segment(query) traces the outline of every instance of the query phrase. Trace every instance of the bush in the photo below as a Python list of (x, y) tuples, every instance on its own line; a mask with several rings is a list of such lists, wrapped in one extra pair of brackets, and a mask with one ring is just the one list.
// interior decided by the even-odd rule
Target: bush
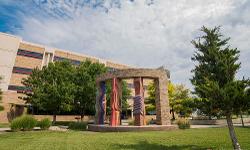
[(68, 128), (72, 130), (86, 130), (87, 124), (86, 122), (73, 122), (71, 123), (70, 123)]
[(35, 127), (37, 123), (36, 118), (35, 120), (32, 116), (26, 115), (24, 116), (18, 117), (14, 119), (11, 123), (10, 128), (11, 126), (11, 130), (15, 131), (19, 131), (22, 130), (27, 131), (31, 130)]
[(41, 128), (41, 130), (45, 130), (49, 129), (49, 128), (51, 125), (51, 120), (49, 118), (45, 118), (43, 119), (37, 123), (37, 126)]
[(13, 120), (12, 121), (10, 125), (11, 130), (14, 131), (20, 131), (22, 128), (21, 118), (19, 117), (17, 118), (16, 118)]
[(189, 120), (184, 118), (180, 118), (180, 120), (179, 118), (177, 122), (179, 129), (189, 129), (190, 128), (190, 124)]

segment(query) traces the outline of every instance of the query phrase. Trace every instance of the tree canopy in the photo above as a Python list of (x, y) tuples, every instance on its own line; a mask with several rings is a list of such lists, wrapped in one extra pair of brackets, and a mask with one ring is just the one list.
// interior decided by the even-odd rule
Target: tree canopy
[[(56, 115), (62, 111), (74, 111), (81, 115), (82, 120), (85, 114), (94, 114), (95, 110), (96, 90), (96, 78), (98, 75), (107, 71), (107, 68), (103, 64), (97, 63), (93, 63), (87, 59), (78, 66), (73, 65), (68, 61), (63, 61), (51, 63), (41, 69), (35, 68), (30, 76), (22, 81), (28, 90), (24, 92), (26, 94), (23, 98), (26, 102), (34, 107), (38, 108), (47, 112), (52, 112), (54, 116), (53, 118), (53, 122), (57, 121), (56, 120)], [(127, 100), (130, 96), (130, 91), (127, 86), (127, 82), (123, 82), (122, 97), (122, 106), (124, 110), (128, 107)], [(110, 99), (111, 85), (107, 83), (107, 96), (108, 102)]]
[(76, 71), (74, 75), (74, 83), (76, 86), (75, 95), (74, 93), (75, 99), (74, 103), (75, 105), (75, 109), (76, 109), (80, 110), (81, 118), (82, 120), (84, 116), (87, 110), (89, 112), (94, 112), (95, 110), (96, 89), (96, 81), (95, 83), (96, 76), (107, 71), (106, 67), (102, 64), (98, 63), (92, 63), (92, 62), (88, 60), (83, 62), (78, 66), (76, 67)]
[[(186, 117), (191, 115), (194, 105), (193, 107), (193, 101), (191, 97), (190, 96), (190, 91), (184, 85), (180, 84), (181, 85), (176, 84), (176, 85), (170, 82), (168, 84), (168, 91), (169, 103), (171, 110), (170, 110), (172, 114), (172, 119), (175, 119), (175, 114), (173, 113), (177, 113), (181, 115)], [(148, 92), (149, 96), (148, 97), (145, 101), (146, 105), (146, 110), (149, 111), (155, 110), (155, 87), (153, 83), (150, 83), (148, 87)]]
[(75, 68), (69, 63), (71, 62), (63, 61), (61, 62), (49, 63), (47, 67), (43, 67), (40, 71), (38, 68), (34, 69), (32, 73), (28, 78), (24, 79), (22, 83), (29, 89), (33, 92), (26, 92), (26, 96), (24, 99), (28, 103), (33, 104), (31, 105), (41, 109), (53, 112), (54, 116), (53, 121), (54, 123), (56, 120), (56, 114), (57, 114), (62, 110), (66, 111), (70, 111), (72, 109), (72, 105), (74, 100), (75, 85), (72, 81), (75, 70)]

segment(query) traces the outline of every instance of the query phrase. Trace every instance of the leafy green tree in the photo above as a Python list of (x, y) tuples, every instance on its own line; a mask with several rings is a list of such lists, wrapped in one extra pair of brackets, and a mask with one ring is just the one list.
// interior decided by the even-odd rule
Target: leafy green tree
[(236, 90), (235, 92), (235, 96), (237, 93), (237, 99), (234, 99), (237, 101), (237, 105), (235, 109), (237, 109), (233, 111), (238, 115), (240, 115), (241, 119), (242, 125), (244, 128), (244, 123), (242, 115), (243, 115), (243, 113), (247, 114), (250, 109), (250, 89), (246, 86), (250, 86), (249, 85), (250, 82), (246, 81), (242, 80), (244, 81), (236, 81), (235, 85), (236, 84), (238, 84), (234, 87), (237, 87), (237, 90), (235, 89), (232, 90)]
[[(186, 117), (190, 115), (191, 114), (194, 107), (194, 103), (192, 97), (191, 99), (189, 95), (190, 93), (189, 89), (185, 88), (185, 86), (181, 84), (179, 85), (174, 85), (173, 83), (169, 82), (168, 85), (168, 93), (169, 99), (170, 111), (172, 115), (172, 119), (175, 119), (175, 113), (181, 114)], [(150, 83), (148, 87), (148, 91), (149, 97), (145, 100), (146, 108), (147, 111), (153, 109), (155, 110), (155, 87), (153, 83)]]
[(148, 97), (146, 98), (144, 104), (145, 102), (145, 106), (146, 112), (154, 111), (156, 110), (155, 95), (156, 97), (155, 92), (155, 86), (153, 82), (151, 82), (148, 86), (147, 90), (148, 94)]
[[(2, 90), (0, 88), (0, 104), (2, 100)], [(0, 105), (0, 111), (4, 110), (4, 107)], [(2, 78), (0, 75), (0, 80), (1, 82)]]
[(179, 114), (184, 117), (189, 117), (192, 112), (194, 107), (194, 103), (193, 98), (190, 97), (190, 93), (189, 89), (188, 89), (182, 84), (178, 85), (178, 84), (175, 85), (171, 83), (169, 85), (169, 101), (173, 118), (174, 120), (175, 118), (174, 112), (175, 113)]
[(228, 44), (229, 38), (222, 39), (222, 35), (220, 32), (220, 27), (216, 27), (212, 29), (209, 29), (203, 26), (201, 30), (205, 34), (198, 39), (191, 42), (197, 50), (192, 58), (196, 63), (195, 69), (191, 70), (194, 74), (191, 81), (194, 86), (195, 93), (201, 100), (203, 107), (206, 111), (206, 113), (210, 113), (219, 114), (226, 116), (228, 126), (230, 135), (234, 149), (240, 149), (240, 145), (236, 137), (232, 121), (232, 114), (238, 112), (244, 104), (248, 103), (249, 99), (243, 98), (242, 94), (245, 89), (249, 84), (248, 80), (236, 80), (235, 76), (240, 67), (240, 63), (238, 63), (239, 55), (239, 50), (235, 49), (231, 49)]
[(42, 70), (37, 69), (39, 68), (34, 69), (31, 75), (27, 78), (22, 81), (22, 82), (26, 87), (28, 89), (33, 92), (25, 92), (26, 96), (26, 97), (22, 98), (28, 103), (35, 107), (37, 107), (42, 110), (49, 111), (53, 113), (53, 123), (57, 122), (56, 121), (56, 115), (61, 111), (69, 111), (72, 109), (73, 99), (74, 101), (75, 86), (73, 82), (72, 81), (75, 70), (75, 68), (69, 63), (71, 62), (63, 61), (61, 62), (49, 63), (47, 67), (43, 67)]
[(79, 110), (80, 110), (81, 120), (82, 120), (87, 110), (89, 112), (94, 112), (95, 110), (96, 89), (96, 77), (102, 73), (106, 72), (107, 71), (106, 67), (102, 64), (98, 63), (92, 63), (92, 62), (88, 60), (83, 62), (76, 68), (76, 73), (74, 76), (75, 80), (74, 81), (76, 86), (75, 97), (75, 108)]

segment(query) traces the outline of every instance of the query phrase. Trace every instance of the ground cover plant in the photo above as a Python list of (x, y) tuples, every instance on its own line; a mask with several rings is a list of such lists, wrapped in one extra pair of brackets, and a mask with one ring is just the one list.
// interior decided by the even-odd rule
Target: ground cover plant
[[(96, 132), (80, 131), (57, 132), (47, 131), (16, 132), (0, 134), (0, 149), (3, 150), (13, 150), (11, 149), (19, 150), (23, 149), (28, 150), (34, 150), (38, 149), (47, 150), (53, 149), (54, 150), (67, 150), (71, 149), (78, 150), (84, 149), (89, 150), (103, 150), (107, 149), (112, 150), (122, 149), (126, 150), (130, 149), (149, 150), (164, 150), (168, 149), (172, 150), (185, 150), (216, 149), (232, 149), (230, 140), (228, 130), (227, 128), (205, 128), (201, 129), (193, 129), (183, 130), (165, 131), (143, 132), (100, 133)], [(241, 144), (242, 149), (250, 149), (250, 128), (236, 128), (236, 133)]]

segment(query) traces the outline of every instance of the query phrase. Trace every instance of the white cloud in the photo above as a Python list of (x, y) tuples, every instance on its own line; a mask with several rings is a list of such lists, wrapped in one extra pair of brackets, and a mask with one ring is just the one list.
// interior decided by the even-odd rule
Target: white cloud
[[(190, 41), (200, 35), (198, 29), (203, 25), (211, 27), (221, 25), (223, 26), (223, 32), (228, 36), (232, 37), (232, 46), (237, 47), (242, 50), (242, 70), (239, 75), (250, 76), (250, 65), (247, 57), (250, 57), (248, 50), (250, 37), (250, 14), (249, 16), (250, 3), (245, 0), (240, 1), (232, 0), (212, 0), (208, 1), (194, 0), (177, 0), (173, 1), (167, 0), (136, 0), (132, 3), (131, 0), (115, 1), (110, 0), (100, 4), (102, 7), (93, 8), (94, 3), (90, 4), (80, 3), (76, 0), (71, 3), (61, 2), (55, 4), (55, 1), (50, 0), (45, 5), (36, 0), (36, 4), (42, 9), (47, 11), (52, 17), (44, 17), (44, 15), (27, 15), (23, 18), (21, 30), (14, 31), (26, 40), (75, 51), (128, 64), (144, 67), (157, 67), (164, 65), (168, 67), (171, 72), (172, 81), (179, 83), (184, 83), (190, 86), (189, 79), (191, 76), (190, 70), (194, 66), (190, 59), (194, 51)], [(100, 0), (100, 3), (104, 1)]]

